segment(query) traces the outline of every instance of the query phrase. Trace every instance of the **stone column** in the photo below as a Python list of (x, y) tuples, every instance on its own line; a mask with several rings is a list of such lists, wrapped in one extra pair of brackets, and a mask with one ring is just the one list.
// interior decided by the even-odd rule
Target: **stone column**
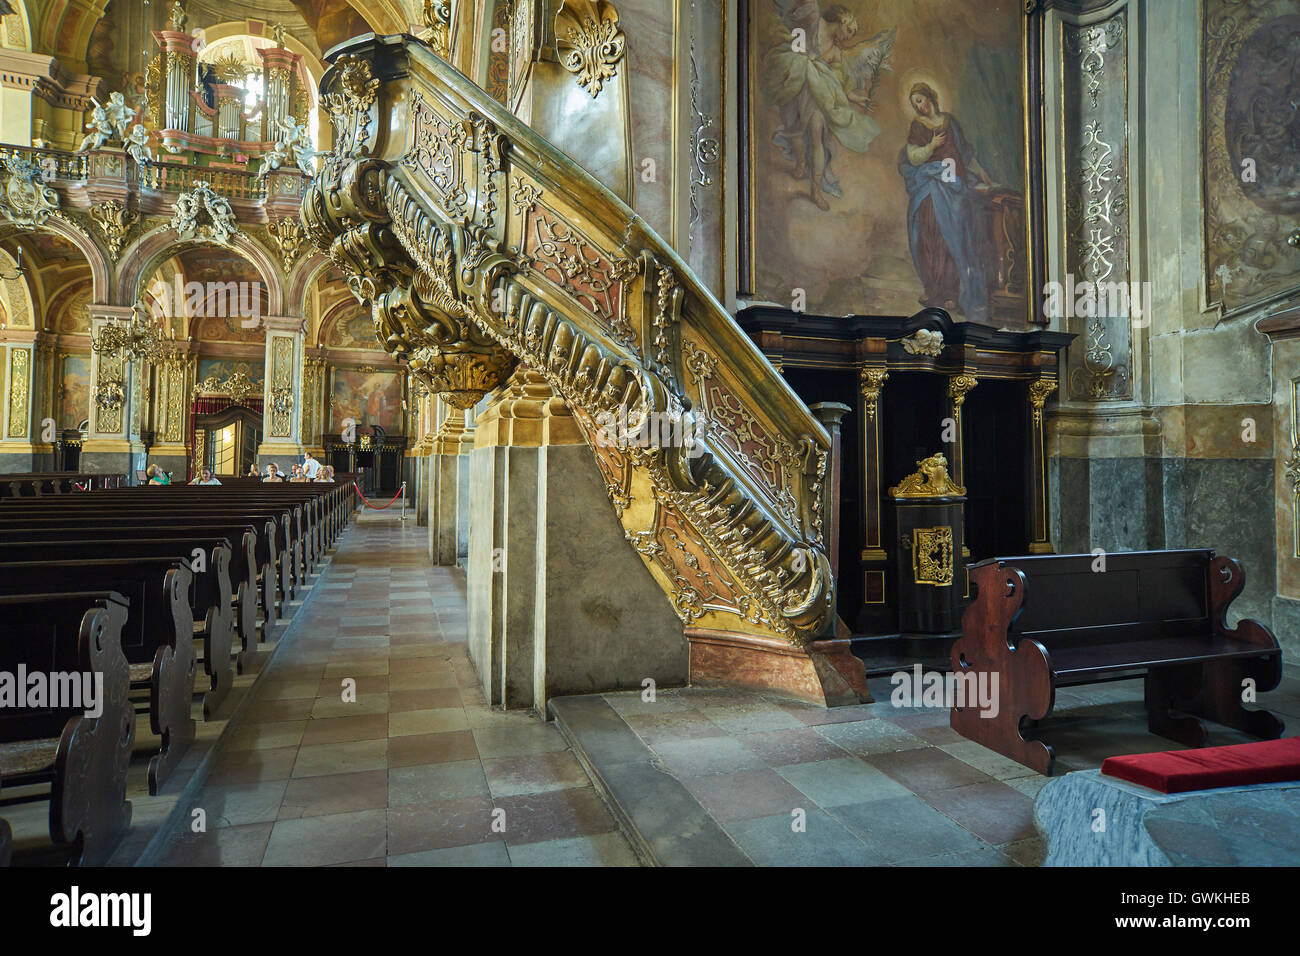
[(437, 424), (430, 447), (428, 462), (429, 487), (428, 502), (429, 551), (433, 564), (441, 566), (464, 566), (468, 558), (468, 514), (470, 453), (474, 445), (475, 428), (469, 411), (452, 408), (434, 397), (433, 421)]
[(56, 443), (59, 439), (58, 424), (54, 400), (56, 369), (54, 334), (38, 332), (35, 337), (34, 364), (32, 379), (32, 454), (33, 470), (55, 470)]
[(614, 687), (639, 688), (646, 677), (667, 688), (687, 681), (688, 647), (679, 618), (627, 539), (612, 509), (601, 475), (568, 409), (538, 373), (520, 367), (479, 418), (471, 460), (471, 507), (468, 569), (469, 651), (490, 702), (509, 708), (544, 708), (549, 697)]
[[(140, 438), (139, 395), (138, 380), (140, 372), (135, 363), (120, 355), (97, 352), (92, 349), (91, 364), (90, 429), (82, 448), (80, 471), (91, 473), (125, 474), (129, 482), (134, 482), (135, 472), (145, 468), (145, 448)], [(89, 307), (92, 321), (92, 338), (97, 338), (105, 325), (115, 321), (129, 322), (133, 313), (132, 307), (95, 304)]]
[(300, 317), (282, 316), (267, 316), (262, 320), (266, 330), (263, 441), (257, 452), (259, 468), (273, 460), (287, 474), (292, 463), (298, 461), (303, 452), (300, 429), (301, 423), (302, 383), (300, 370), (304, 368), (304, 348), (303, 321)]

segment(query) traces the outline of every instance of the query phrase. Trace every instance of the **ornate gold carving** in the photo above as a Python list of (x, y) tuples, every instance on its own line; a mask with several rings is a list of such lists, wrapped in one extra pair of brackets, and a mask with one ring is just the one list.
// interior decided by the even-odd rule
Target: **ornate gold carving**
[(516, 176), (511, 185), (511, 201), (516, 213), (522, 215), (540, 200), (544, 192), (538, 187)]
[(115, 259), (119, 256), (127, 235), (138, 218), (138, 214), (121, 202), (107, 200), (97, 204), (91, 208), (90, 215), (104, 236), (111, 257)]
[(1030, 401), (1032, 406), (1035, 425), (1041, 426), (1044, 406), (1047, 399), (1058, 387), (1058, 383), (1051, 379), (1037, 379), (1029, 384), (1029, 393)]
[[(833, 584), (821, 536), (820, 503), (828, 455), (812, 418), (784, 398), (750, 409), (747, 391), (732, 392), (716, 374), (708, 379), (719, 391), (693, 408), (667, 372), (681, 361), (673, 323), (685, 322), (676, 297), (688, 296), (709, 322), (730, 321), (721, 310), (670, 274), (665, 287), (659, 263), (672, 261), (669, 250), (631, 219), (616, 229), (606, 224), (618, 211), (576, 168), (559, 170), (556, 209), (535, 200), (504, 224), (493, 211), (495, 190), (532, 171), (530, 148), (510, 148), (492, 104), (465, 102), (454, 83), (427, 97), (430, 135), (421, 139), (427, 157), (435, 155), (433, 124), (440, 121), (473, 133), (459, 153), (464, 177), (476, 189), (463, 217), (449, 214), (428, 170), (438, 168), (409, 149), (401, 164), (422, 173), (395, 175), (386, 161), (338, 149), (303, 195), (302, 219), (310, 241), (342, 269), (354, 294), (371, 308), (379, 338), (388, 352), (406, 363), (412, 378), (435, 390), (454, 407), (467, 408), (524, 362), (568, 407), (596, 457), (612, 501), (642, 549), (655, 544), (674, 560), (673, 570), (646, 553), (652, 572), (670, 595), (678, 614), (703, 626), (726, 626), (801, 643), (817, 632), (828, 615)], [(682, 434), (706, 434), (706, 445), (693, 455), (675, 444), (598, 449), (596, 415), (613, 414), (633, 435), (654, 416), (680, 425)], [(409, 73), (382, 88), (380, 113), (407, 111), (403, 119), (412, 124), (418, 120), (418, 93), (435, 87), (414, 55)], [(338, 128), (355, 128), (373, 120), (374, 102), (342, 104), (342, 71), (336, 68), (324, 81)], [(736, 429), (755, 443), (746, 453), (758, 473), (735, 463), (736, 440), (697, 427), (707, 421), (706, 400), (724, 404)], [(734, 581), (734, 599), (724, 612), (694, 574), (687, 552), (712, 578)], [(740, 364), (732, 355), (716, 358), (732, 374), (771, 377), (766, 365), (749, 349)], [(668, 535), (647, 539), (640, 532), (675, 523), (685, 552)], [(635, 333), (664, 332), (664, 342), (637, 350)], [(648, 526), (644, 522), (653, 507), (669, 515)], [(583, 232), (565, 217), (584, 209)], [(565, 191), (581, 187), (585, 207)], [(692, 375), (709, 364), (695, 359)], [(808, 425), (792, 429), (787, 417)]]
[(468, 194), (465, 186), (463, 156), (470, 137), (470, 132), (463, 123), (450, 122), (437, 116), (421, 94), (416, 90), (411, 99), (412, 123), (412, 145), (401, 161), (404, 166), (422, 171), (436, 190), (439, 201), (445, 211), (454, 218), (459, 219), (465, 217), (468, 201)]
[(27, 228), (34, 228), (44, 223), (59, 207), (60, 200), (57, 192), (45, 184), (39, 167), (14, 151), (5, 156), (2, 170), (3, 184), (0, 188), (0, 211), (15, 225)]
[(227, 245), (239, 228), (229, 200), (217, 194), (207, 182), (198, 181), (192, 189), (177, 196), (170, 224), (182, 240), (200, 238)]
[(913, 558), (913, 579), (915, 583), (936, 586), (952, 586), (954, 574), (954, 541), (953, 530), (949, 525), (930, 528), (914, 528), (912, 544)]
[(636, 335), (624, 317), (623, 282), (616, 278), (618, 271), (612, 258), (597, 247), (581, 232), (567, 223), (546, 207), (536, 204), (528, 210), (522, 254), (525, 264), (568, 293), (582, 306), (604, 321), (621, 342), (629, 344), (636, 342)]
[(964, 403), (967, 393), (979, 383), (977, 379), (973, 374), (964, 373), (949, 377), (948, 388), (948, 394), (955, 407), (960, 408)]
[(889, 496), (897, 498), (933, 498), (963, 496), (967, 493), (964, 487), (955, 483), (949, 475), (947, 459), (941, 452), (916, 463), (918, 471), (902, 480), (899, 484), (888, 489)]
[(370, 135), (370, 110), (374, 106), (379, 80), (373, 76), (369, 62), (352, 54), (345, 54), (336, 61), (332, 71), (337, 71), (334, 89), (322, 98), (322, 105), (330, 115), (334, 133), (333, 147), (327, 158), (327, 165), (331, 166), (343, 159), (357, 157), (367, 149)]
[(125, 386), (123, 378), (124, 364), (120, 355), (100, 355), (96, 377), (97, 379), (92, 395), (95, 409), (96, 430), (105, 433), (119, 433), (122, 429), (122, 411), (126, 398)]
[(714, 375), (718, 364), (717, 359), (691, 341), (687, 341), (684, 346), (685, 356), (684, 363), (694, 382), (699, 385)]
[(10, 349), (10, 400), (8, 437), (13, 438), (27, 437), (29, 424), (29, 372), (30, 352), (25, 348), (15, 347)]
[(269, 437), (289, 437), (292, 433), (292, 413), (294, 409), (293, 378), (293, 357), (294, 343), (292, 338), (285, 336), (276, 336), (272, 346), (272, 358), (271, 387), (266, 394), (270, 413)]
[(291, 270), (306, 237), (299, 221), (293, 218), (284, 217), (269, 224), (267, 229), (279, 252), (283, 270), (287, 275)]
[(867, 416), (873, 423), (876, 417), (880, 392), (889, 376), (887, 371), (883, 368), (861, 368), (859, 374), (860, 391), (863, 396)]
[(920, 329), (910, 335), (901, 339), (900, 343), (907, 353), (915, 355), (920, 354), (932, 356), (940, 355), (944, 347), (944, 340), (942, 332), (937, 330)]
[(260, 389), (249, 378), (245, 372), (241, 370), (234, 372), (227, 380), (220, 380), (215, 376), (210, 376), (194, 386), (192, 396), (228, 396), (233, 404), (246, 405), (248, 397), (260, 394)]
[(578, 82), (593, 98), (597, 97), (605, 82), (615, 76), (618, 62), (623, 58), (626, 46), (625, 38), (619, 27), (619, 15), (613, 4), (605, 0), (566, 0), (556, 16), (555, 31), (557, 47), (562, 65), (577, 77)]
[(444, 59), (450, 59), (449, 33), (450, 29), (451, 9), (450, 0), (424, 0), (423, 9), (423, 21), (428, 34), (428, 41), (434, 52)]

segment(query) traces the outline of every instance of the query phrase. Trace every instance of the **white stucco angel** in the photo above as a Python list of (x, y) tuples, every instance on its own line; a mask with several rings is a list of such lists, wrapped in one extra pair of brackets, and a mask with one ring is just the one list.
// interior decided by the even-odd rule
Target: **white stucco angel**
[(90, 121), (85, 124), (85, 128), (90, 131), (83, 139), (76, 152), (80, 153), (100, 149), (113, 134), (113, 128), (105, 107), (92, 98), (94, 105)]
[(126, 151), (140, 167), (147, 162), (152, 162), (154, 157), (149, 142), (149, 132), (143, 124), (136, 123), (131, 129), (130, 133), (126, 138)]
[(106, 117), (112, 129), (115, 138), (124, 140), (127, 136), (129, 125), (134, 116), (134, 110), (126, 104), (124, 95), (120, 92), (113, 92), (110, 96), (105, 108)]

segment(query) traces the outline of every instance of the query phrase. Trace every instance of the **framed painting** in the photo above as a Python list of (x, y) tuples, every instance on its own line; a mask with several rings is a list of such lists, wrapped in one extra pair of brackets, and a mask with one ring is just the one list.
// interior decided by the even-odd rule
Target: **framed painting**
[(1026, 209), (1033, 155), (1040, 157), (1034, 172), (1041, 176), (1040, 134), (1030, 125), (1030, 21), (1024, 0), (894, 0), (830, 2), (815, 0), (742, 0), (742, 169), (739, 294), (821, 315), (910, 315), (925, 307), (945, 308), (955, 319), (1016, 328), (1035, 320), (1031, 210)]

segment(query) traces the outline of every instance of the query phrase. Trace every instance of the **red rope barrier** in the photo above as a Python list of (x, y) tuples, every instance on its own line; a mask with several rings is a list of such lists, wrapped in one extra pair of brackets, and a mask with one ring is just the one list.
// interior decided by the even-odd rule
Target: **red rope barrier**
[(374, 510), (385, 510), (398, 500), (403, 494), (405, 489), (405, 482), (391, 501), (384, 505), (375, 505), (368, 500), (354, 481), (354, 488), (361, 499), (366, 505)]

